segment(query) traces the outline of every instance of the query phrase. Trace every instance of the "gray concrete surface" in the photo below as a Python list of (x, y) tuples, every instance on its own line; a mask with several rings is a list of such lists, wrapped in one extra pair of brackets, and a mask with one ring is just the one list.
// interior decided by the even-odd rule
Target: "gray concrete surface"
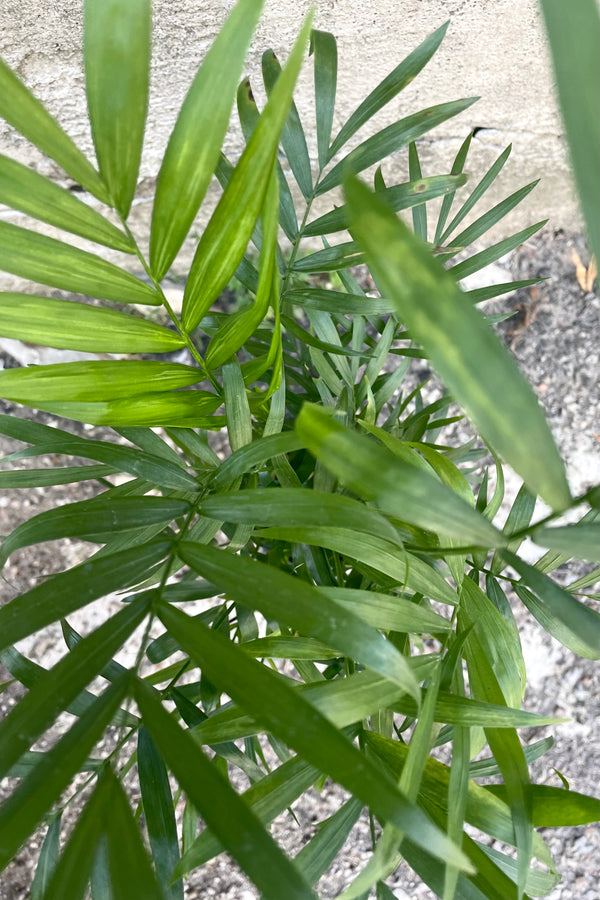
[[(433, 30), (451, 17), (451, 25), (439, 52), (412, 84), (360, 132), (354, 143), (394, 120), (438, 102), (478, 95), (482, 99), (460, 116), (437, 128), (420, 143), (425, 171), (436, 175), (447, 171), (458, 147), (471, 128), (480, 128), (474, 140), (472, 170), (477, 178), (510, 141), (513, 145), (513, 157), (489, 197), (490, 202), (542, 175), (542, 182), (523, 211), (517, 209), (510, 224), (516, 228), (548, 216), (559, 227), (575, 228), (579, 220), (553, 88), (553, 82), (537, 0), (316, 0), (316, 27), (334, 32), (339, 42), (338, 102), (334, 134), (363, 97)], [(83, 150), (92, 155), (92, 144), (86, 119), (81, 54), (82, 0), (4, 0), (0, 5), (0, 53), (60, 121)], [(142, 235), (147, 228), (154, 179), (178, 109), (196, 69), (232, 4), (232, 0), (155, 0), (155, 34), (150, 112), (136, 205), (133, 212), (134, 229)], [(310, 4), (310, 0), (268, 0), (246, 67), (260, 101), (260, 55), (270, 45), (284, 58)], [(0, 151), (68, 184), (63, 173), (6, 125), (0, 122)], [(314, 155), (312, 69), (307, 61), (297, 89), (297, 100)], [(406, 151), (401, 151), (385, 165), (386, 175), (401, 181), (406, 170)], [(226, 150), (234, 157), (242, 145), (235, 122), (226, 141)], [(179, 262), (183, 271), (192, 246), (188, 243)], [(20, 216), (0, 210), (0, 215), (19, 222)]]

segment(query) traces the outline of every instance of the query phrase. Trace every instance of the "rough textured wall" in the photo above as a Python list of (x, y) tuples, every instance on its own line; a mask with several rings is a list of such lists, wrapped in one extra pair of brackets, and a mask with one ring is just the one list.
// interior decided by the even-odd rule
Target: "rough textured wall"
[[(420, 142), (425, 172), (438, 175), (449, 169), (450, 161), (469, 129), (478, 126), (470, 169), (474, 182), (510, 141), (514, 151), (496, 186), (494, 200), (541, 175), (542, 183), (502, 228), (511, 230), (549, 216), (556, 227), (574, 227), (578, 218), (552, 86), (552, 77), (536, 0), (317, 0), (316, 27), (334, 32), (339, 42), (338, 106), (334, 131), (376, 83), (434, 29), (450, 17), (452, 23), (440, 49), (428, 66), (405, 91), (377, 115), (377, 127), (432, 104), (479, 94), (480, 101), (461, 115), (438, 128)], [(2, 0), (0, 7), (0, 52), (86, 152), (93, 153), (84, 113), (85, 105), (81, 55), (82, 0)], [(153, 180), (178, 108), (198, 64), (232, 5), (232, 0), (155, 0), (154, 68), (148, 128), (135, 216), (141, 229), (147, 219)], [(284, 57), (311, 0), (269, 0), (246, 67), (255, 88), (259, 84), (261, 51), (270, 46)], [(0, 121), (0, 150), (61, 181), (61, 172)], [(297, 90), (297, 101), (308, 131), (313, 120), (311, 66), (307, 62)], [(401, 181), (406, 170), (406, 151), (402, 151), (387, 165), (387, 174)], [(227, 151), (234, 156), (241, 142), (234, 126), (227, 140)], [(373, 122), (360, 132), (360, 140), (375, 129)], [(19, 221), (15, 214), (0, 210), (0, 215)]]

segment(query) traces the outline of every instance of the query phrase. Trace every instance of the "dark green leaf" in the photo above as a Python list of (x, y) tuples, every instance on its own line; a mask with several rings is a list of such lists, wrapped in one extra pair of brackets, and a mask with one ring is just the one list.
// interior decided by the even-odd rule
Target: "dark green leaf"
[[(153, 565), (164, 558), (171, 546), (168, 541), (154, 541), (134, 548), (87, 560), (72, 569), (54, 576), (16, 598), (0, 609), (0, 645), (3, 649), (14, 643), (110, 592), (123, 589), (144, 579)], [(145, 600), (140, 606), (133, 604), (135, 614), (143, 617), (146, 606)], [(43, 684), (48, 685), (50, 681), (45, 677)], [(21, 710), (22, 703), (13, 714)], [(121, 621), (128, 622), (127, 615)], [(96, 635), (105, 633), (98, 631)], [(87, 640), (92, 641), (93, 635)]]
[[(470, 275), (483, 269), (491, 263), (496, 261), (522, 244), (530, 238), (546, 224), (547, 219), (534, 224), (478, 253), (451, 267), (449, 271), (457, 282)], [(456, 250), (448, 253), (448, 259), (457, 254)]]
[(116, 532), (140, 529), (153, 524), (168, 524), (174, 519), (186, 514), (190, 508), (188, 502), (159, 497), (109, 497), (105, 500), (101, 497), (56, 507), (31, 518), (20, 525), (3, 541), (0, 550), (0, 569), (10, 554), (23, 547), (49, 540), (70, 537), (92, 540)]
[(165, 900), (183, 900), (183, 882), (180, 880), (170, 885), (171, 875), (180, 858), (173, 800), (167, 771), (158, 748), (146, 728), (141, 728), (138, 734), (137, 761), (144, 816), (157, 876), (163, 892)]
[[(341, 184), (349, 173), (356, 174), (387, 157), (442, 123), (464, 111), (479, 98), (474, 97), (461, 100), (448, 102), (431, 107), (406, 117), (388, 126), (362, 143), (331, 169), (316, 188), (316, 194), (320, 195)], [(338, 143), (339, 135), (334, 144)]]
[(277, 676), (258, 663), (248, 658), (227, 639), (196, 622), (192, 623), (186, 615), (171, 607), (160, 609), (161, 620), (176, 636), (189, 653), (197, 659), (219, 686), (248, 711), (258, 716), (268, 729), (285, 740), (302, 756), (322, 771), (327, 772), (372, 808), (383, 821), (390, 821), (408, 831), (416, 844), (427, 846), (431, 853), (462, 868), (466, 862), (461, 852), (437, 829), (433, 828), (425, 815), (405, 799), (392, 781), (355, 748), (351, 742)]
[[(281, 133), (281, 145), (285, 153), (291, 169), (303, 195), (307, 199), (311, 196), (313, 188), (310, 159), (305, 137), (300, 118), (295, 102), (292, 100), (289, 114)], [(263, 53), (262, 60), (262, 72), (266, 90), (269, 97), (272, 92), (274, 86), (281, 73), (281, 67), (273, 50), (268, 50)]]
[(118, 683), (112, 686), (90, 706), (88, 710), (53, 748), (46, 752), (0, 809), (0, 868), (4, 868), (24, 841), (29, 837), (45, 813), (69, 785), (94, 745), (110, 723), (128, 687), (129, 677), (127, 673)]
[[(152, 735), (167, 764), (210, 828), (257, 886), (264, 896), (270, 900), (280, 900), (284, 897), (296, 900), (315, 900), (315, 896), (299, 873), (263, 828), (258, 819), (232, 789), (189, 735), (180, 728), (166, 712), (150, 688), (138, 681), (135, 692), (136, 698), (146, 726)], [(170, 624), (172, 609), (163, 611)], [(179, 640), (181, 634), (174, 632)]]
[(342, 654), (355, 658), (400, 686), (419, 702), (420, 696), (416, 682), (403, 656), (374, 629), (370, 628), (350, 611), (341, 607), (308, 583), (273, 567), (222, 551), (182, 541), (177, 551), (187, 563), (229, 594), (252, 609), (258, 610), (270, 619), (274, 619), (299, 630), (308, 636), (316, 637), (328, 645), (339, 649)]
[(409, 84), (429, 61), (438, 48), (446, 32), (449, 23), (446, 22), (426, 39), (393, 70), (386, 77), (361, 103), (342, 128), (333, 143), (328, 158), (332, 158), (357, 130), (370, 119), (385, 105)]
[(34, 877), (31, 886), (31, 900), (42, 900), (50, 878), (55, 868), (59, 853), (61, 822), (61, 813), (52, 817), (48, 827), (40, 853)]
[(407, 453), (405, 461), (365, 436), (360, 436), (341, 425), (324, 409), (306, 403), (297, 419), (296, 429), (310, 451), (346, 486), (367, 500), (373, 501), (386, 512), (414, 525), (484, 546), (496, 545), (504, 541), (495, 528), (461, 498), (426, 469), (419, 467), (416, 453)]
[(329, 148), (335, 105), (337, 74), (337, 45), (334, 35), (314, 29), (311, 33), (311, 52), (314, 56), (315, 108), (319, 167), (323, 168), (329, 157)]
[(586, 559), (591, 561), (600, 562), (600, 532), (597, 524), (583, 524), (579, 523), (560, 527), (542, 527), (534, 529), (531, 534), (531, 538), (542, 547), (547, 547), (553, 550), (558, 550), (573, 557)]
[[(509, 145), (494, 162), (478, 184), (472, 191), (467, 199), (462, 205), (447, 227), (440, 236), (436, 236), (436, 244), (445, 243), (448, 237), (466, 217), (483, 195), (488, 189), (499, 174), (511, 153), (512, 145)], [(471, 139), (473, 135), (471, 133), (459, 151), (462, 158), (460, 164), (462, 170)]]
[[(552, 507), (560, 509), (570, 505), (570, 495), (562, 463), (541, 409), (533, 392), (519, 373), (515, 362), (474, 307), (466, 301), (454, 283), (452, 273), (447, 273), (426, 249), (392, 213), (358, 181), (352, 179), (347, 186), (347, 196), (354, 215), (353, 229), (367, 250), (371, 266), (385, 293), (397, 300), (399, 317), (403, 319), (415, 340), (422, 344), (445, 383), (496, 451), (517, 471), (534, 492), (539, 493)], [(501, 404), (490, 404), (489, 398), (502, 395), (506, 400)], [(528, 424), (527, 430), (521, 426), (525, 420)]]
[[(434, 238), (434, 245), (438, 246), (441, 242), (441, 237), (454, 200), (455, 192), (445, 195), (440, 210)], [(471, 131), (467, 137), (461, 145), (456, 156), (451, 169), (451, 175), (461, 175), (463, 171), (473, 135)]]
[(93, 139), (100, 172), (108, 188), (112, 202), (122, 216), (127, 218), (135, 191), (143, 141), (148, 99), (150, 58), (151, 8), (150, 0), (104, 0), (100, 3), (90, 0), (84, 2), (84, 54), (87, 101)]
[(592, 249), (600, 260), (600, 174), (597, 163), (600, 152), (600, 57), (598, 50), (600, 35), (600, 17), (595, 0), (579, 0), (576, 16), (559, 0), (542, 0), (541, 4), (551, 49), (562, 115), (564, 119), (578, 192), (585, 218)]
[[(424, 241), (427, 241), (427, 213), (425, 205), (419, 205), (412, 208), (413, 229), (416, 235)], [(411, 182), (422, 180), (422, 172), (416, 142), (411, 142), (409, 146), (409, 173)]]
[(91, 465), (87, 466), (70, 466), (54, 467), (46, 469), (25, 469), (0, 472), (0, 488), (23, 488), (75, 483), (88, 480), (100, 480), (111, 474), (114, 474), (117, 470), (109, 466), (101, 465)]
[(296, 863), (310, 884), (316, 883), (334, 861), (343, 846), (360, 815), (362, 807), (361, 800), (353, 798), (349, 800), (328, 819), (318, 824), (316, 834), (300, 851), (295, 858)]

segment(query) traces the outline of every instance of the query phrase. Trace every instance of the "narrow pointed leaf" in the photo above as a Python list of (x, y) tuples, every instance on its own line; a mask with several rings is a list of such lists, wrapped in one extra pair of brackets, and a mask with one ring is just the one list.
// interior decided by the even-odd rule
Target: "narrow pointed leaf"
[(109, 192), (100, 175), (39, 101), (29, 91), (4, 61), (0, 60), (0, 116), (57, 163), (80, 185), (104, 202), (110, 203)]
[(0, 331), (3, 336), (45, 346), (101, 353), (152, 353), (171, 352), (185, 346), (185, 340), (175, 332), (150, 321), (114, 310), (71, 301), (6, 292), (0, 294)]
[[(220, 430), (226, 423), (226, 417), (209, 415), (223, 402), (220, 398), (209, 392), (199, 391), (165, 391), (139, 394), (130, 399), (126, 398), (104, 401), (32, 401), (37, 409), (42, 409), (60, 416), (95, 425), (110, 425), (116, 427), (164, 427), (199, 428)], [(184, 479), (186, 474), (178, 467)]]
[(591, 561), (600, 562), (600, 531), (597, 524), (583, 524), (579, 523), (560, 527), (542, 527), (534, 529), (531, 536), (534, 541), (541, 546), (560, 551), (571, 556), (586, 559)]
[[(281, 134), (281, 144), (297, 183), (305, 199), (311, 196), (313, 189), (310, 159), (305, 137), (300, 118), (295, 102), (292, 100), (288, 117)], [(262, 58), (262, 70), (266, 91), (270, 95), (277, 80), (281, 73), (281, 67), (273, 50), (266, 50)]]
[(577, 15), (573, 16), (560, 0), (542, 0), (541, 7), (550, 44), (562, 115), (565, 124), (576, 182), (592, 248), (598, 260), (600, 256), (600, 175), (596, 164), (600, 151), (600, 117), (599, 112), (600, 58), (598, 52), (598, 43), (600, 36), (600, 17), (595, 0), (585, 0), (577, 5)]
[[(418, 207), (430, 200), (454, 191), (466, 181), (466, 176), (444, 176), (420, 177), (405, 183), (384, 189), (377, 194), (396, 212), (406, 209)], [(326, 234), (342, 230), (348, 227), (347, 212), (345, 205), (341, 205), (310, 223), (304, 228), (304, 236)]]
[[(562, 463), (541, 409), (533, 392), (521, 376), (514, 361), (472, 305), (465, 302), (453, 279), (395, 216), (359, 182), (354, 180), (347, 184), (348, 199), (354, 215), (353, 229), (367, 250), (372, 268), (384, 291), (398, 302), (398, 312), (414, 338), (422, 344), (445, 383), (492, 446), (521, 476), (534, 492), (539, 493), (552, 507), (560, 509), (570, 505), (570, 495)], [(507, 400), (501, 405), (488, 403), (490, 398), (502, 394)], [(525, 420), (528, 424), (527, 430), (521, 426)]]
[(42, 900), (49, 881), (55, 868), (58, 859), (60, 843), (61, 815), (57, 814), (52, 818), (48, 827), (40, 853), (34, 877), (31, 886), (31, 900)]
[(461, 246), (468, 246), (474, 243), (500, 221), (530, 193), (539, 183), (538, 179), (515, 192), (474, 221), (464, 231), (452, 238), (454, 244)]
[(257, 715), (268, 729), (285, 740), (308, 761), (337, 780), (367, 804), (385, 821), (389, 820), (410, 831), (415, 844), (427, 846), (430, 852), (442, 859), (451, 860), (462, 868), (466, 863), (462, 853), (437, 829), (432, 827), (426, 816), (404, 798), (393, 782), (376, 767), (345, 737), (272, 672), (247, 657), (227, 639), (197, 623), (190, 624), (189, 617), (170, 606), (160, 609), (161, 620), (178, 638), (189, 653), (194, 656), (227, 693), (247, 710)]
[(0, 729), (1, 746), (0, 753), (0, 771), (6, 772), (10, 767), (52, 723), (58, 715), (101, 670), (145, 617), (149, 608), (149, 601), (142, 600), (128, 605), (82, 641), (35, 685), (4, 720)]
[(102, 834), (106, 808), (110, 801), (109, 778), (109, 771), (107, 768), (99, 779), (93, 794), (87, 802), (76, 824), (69, 840), (60, 858), (44, 896), (44, 900), (55, 900), (61, 896), (70, 900), (83, 900), (86, 890), (97, 846)]
[[(476, 186), (462, 205), (447, 227), (439, 237), (436, 237), (436, 244), (444, 243), (451, 234), (466, 217), (488, 189), (501, 171), (512, 151), (512, 145), (509, 145), (494, 162), (490, 168)], [(473, 135), (471, 133), (461, 149), (461, 166), (464, 165), (464, 161)], [(466, 144), (466, 152), (464, 149)]]
[(165, 900), (183, 900), (183, 884), (181, 879), (170, 886), (171, 876), (180, 858), (179, 851), (173, 799), (166, 767), (153, 739), (145, 728), (141, 728), (138, 735), (137, 762), (145, 821), (157, 875)]
[(513, 554), (506, 554), (506, 560), (521, 576), (520, 582), (515, 585), (516, 592), (531, 613), (550, 634), (578, 655), (591, 659), (600, 659), (600, 613), (581, 602), (547, 576)]
[(49, 286), (102, 299), (124, 302), (160, 305), (162, 299), (154, 289), (119, 267), (93, 254), (60, 241), (6, 222), (0, 222), (0, 269), (15, 275)]
[(311, 33), (311, 52), (314, 56), (315, 110), (319, 166), (323, 168), (329, 158), (329, 150), (335, 105), (337, 76), (337, 45), (334, 35), (314, 29)]
[(451, 626), (450, 621), (427, 608), (402, 599), (396, 596), (366, 590), (320, 586), (319, 590), (332, 598), (339, 604), (350, 609), (372, 626), (385, 630), (414, 633), (438, 633), (450, 631)]
[(87, 0), (84, 4), (84, 54), (87, 100), (93, 140), (101, 174), (109, 190), (113, 203), (123, 218), (127, 218), (135, 190), (142, 148), (148, 101), (150, 54), (151, 0), (105, 0), (101, 3)]
[(63, 484), (70, 484), (88, 480), (99, 480), (118, 471), (112, 467), (101, 465), (92, 465), (88, 466), (64, 466), (45, 469), (28, 469), (0, 472), (0, 488), (24, 488)]
[(315, 900), (315, 896), (296, 868), (285, 856), (262, 826), (257, 818), (232, 789), (190, 736), (180, 728), (166, 712), (151, 690), (139, 681), (134, 692), (146, 725), (169, 767), (210, 828), (253, 881), (267, 900), (281, 900), (282, 896), (295, 900)]
[(280, 135), (290, 107), (293, 88), (299, 71), (310, 28), (310, 16), (305, 24), (240, 160), (234, 170), (229, 183), (199, 243), (186, 286), (183, 308), (183, 325), (188, 332), (193, 330), (227, 283), (242, 259), (259, 214), (275, 162)]
[[(441, 241), (441, 237), (455, 197), (455, 191), (444, 196), (439, 215), (434, 238), (434, 245), (439, 245)], [(461, 145), (455, 158), (451, 170), (451, 175), (462, 175), (473, 135), (471, 131), (467, 137)]]
[(341, 148), (358, 129), (370, 119), (385, 105), (409, 84), (429, 61), (438, 48), (446, 32), (449, 23), (446, 22), (426, 39), (393, 70), (382, 81), (362, 102), (344, 125), (334, 141), (329, 154), (329, 159)]
[[(487, 266), (518, 247), (525, 242), (547, 224), (547, 220), (542, 220), (497, 243), (451, 267), (449, 271), (457, 282), (483, 269)], [(447, 258), (455, 256), (458, 251), (456, 248), (448, 253)], [(445, 254), (442, 259), (446, 258)]]
[(206, 56), (191, 85), (170, 138), (158, 178), (153, 214), (150, 247), (151, 268), (157, 280), (161, 280), (169, 269), (187, 234), (201, 204), (216, 168), (222, 143), (226, 133), (245, 56), (263, 5), (263, 0), (239, 0)]
[(29, 167), (0, 154), (0, 203), (25, 213), (39, 220), (93, 241), (127, 253), (134, 253), (134, 248), (130, 239), (103, 216), (74, 196), (72, 192), (55, 184)]
[[(5, 648), (110, 592), (128, 587), (147, 576), (149, 569), (165, 557), (170, 548), (170, 543), (166, 541), (156, 541), (130, 549), (88, 560), (73, 568), (54, 576), (11, 601), (0, 609), (0, 647)], [(135, 606), (139, 614), (142, 607)], [(49, 684), (47, 677), (43, 684)]]
[(4, 868), (24, 841), (31, 835), (44, 814), (70, 784), (93, 747), (110, 723), (128, 687), (128, 674), (92, 703), (87, 711), (52, 749), (47, 751), (21, 782), (16, 790), (0, 809), (0, 868)]
[(17, 402), (30, 403), (49, 401), (61, 402), (68, 395), (68, 402), (83, 401), (109, 401), (152, 392), (169, 391), (196, 383), (203, 377), (200, 370), (186, 365), (148, 360), (136, 361), (130, 360), (108, 361), (101, 360), (64, 363), (0, 371), (0, 396)]
[(310, 451), (346, 486), (367, 500), (373, 501), (386, 512), (412, 524), (484, 546), (494, 545), (504, 540), (496, 529), (460, 497), (426, 470), (405, 461), (365, 436), (361, 436), (345, 428), (325, 410), (310, 404), (305, 404), (297, 420), (296, 429)]
[(56, 507), (31, 518), (20, 525), (0, 545), (0, 569), (10, 554), (21, 548), (45, 541), (68, 537), (76, 537), (83, 540), (123, 531), (134, 530), (161, 523), (168, 524), (174, 519), (186, 514), (191, 507), (187, 502), (152, 496), (131, 498), (121, 497), (97, 498)]
[(316, 883), (334, 861), (338, 855), (360, 815), (362, 808), (362, 804), (360, 800), (353, 798), (348, 801), (328, 819), (318, 825), (318, 830), (314, 837), (302, 848), (295, 858), (296, 863), (310, 884)]
[(308, 583), (275, 568), (221, 551), (182, 541), (178, 551), (187, 563), (229, 594), (251, 608), (259, 610), (270, 619), (274, 619), (297, 629), (306, 635), (316, 637), (328, 645), (339, 649), (341, 653), (357, 659), (399, 685), (419, 702), (420, 696), (416, 682), (405, 660), (390, 643), (347, 609), (343, 609)]
[(341, 184), (349, 173), (356, 174), (394, 153), (439, 125), (470, 107), (478, 98), (474, 97), (461, 100), (448, 102), (431, 107), (406, 117), (388, 126), (362, 143), (331, 169), (318, 185), (315, 194), (320, 195)]

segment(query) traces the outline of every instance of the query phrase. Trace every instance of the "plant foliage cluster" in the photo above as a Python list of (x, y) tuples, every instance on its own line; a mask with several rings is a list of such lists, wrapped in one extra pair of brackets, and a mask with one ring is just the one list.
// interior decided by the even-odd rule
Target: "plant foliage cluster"
[[(150, 0), (86, 0), (84, 72), (97, 169), (4, 63), (0, 67), (0, 114), (106, 208), (103, 212), (14, 160), (0, 156), (0, 203), (90, 242), (90, 249), (0, 220), (0, 268), (83, 299), (55, 299), (23, 292), (0, 294), (0, 332), (38, 345), (128, 356), (0, 372), (0, 396), (70, 419), (108, 427), (95, 439), (20, 417), (1, 416), (0, 432), (27, 445), (8, 460), (52, 454), (65, 462), (52, 468), (1, 471), (0, 486), (23, 489), (93, 480), (98, 495), (35, 515), (1, 541), (0, 564), (20, 548), (71, 536), (97, 545), (85, 562), (40, 583), (0, 609), (1, 662), (28, 691), (0, 726), (0, 771), (15, 787), (0, 810), (0, 863), (4, 867), (42, 822), (47, 827), (31, 894), (36, 898), (181, 900), (185, 877), (225, 849), (267, 899), (308, 900), (366, 807), (373, 825), (373, 856), (342, 897), (393, 896), (384, 882), (403, 858), (441, 898), (504, 900), (548, 893), (559, 878), (538, 828), (586, 823), (598, 818), (599, 802), (567, 789), (531, 783), (528, 765), (551, 747), (551, 738), (523, 745), (517, 732), (554, 721), (520, 709), (527, 678), (508, 589), (553, 637), (586, 659), (600, 657), (599, 616), (588, 596), (599, 569), (563, 588), (551, 575), (571, 557), (598, 562), (598, 490), (572, 499), (558, 452), (537, 401), (476, 304), (530, 282), (463, 291), (458, 282), (524, 242), (542, 222), (477, 253), (469, 249), (530, 192), (531, 183), (488, 210), (481, 202), (509, 156), (508, 147), (476, 185), (464, 190), (471, 138), (464, 140), (449, 174), (423, 175), (416, 142), (436, 126), (470, 107), (474, 98), (447, 101), (414, 113), (361, 140), (358, 132), (422, 70), (439, 46), (447, 26), (435, 31), (367, 96), (334, 137), (337, 42), (306, 22), (283, 68), (271, 50), (263, 54), (264, 108), (259, 110), (242, 66), (263, 2), (239, 0), (193, 80), (169, 140), (158, 176), (147, 255), (128, 226), (146, 123), (151, 31)], [(273, 840), (268, 824), (327, 775), (352, 795), (291, 861)], [(161, 288), (215, 176), (220, 198), (197, 244), (179, 317), (170, 307)], [(292, 94), (309, 39), (315, 82), (316, 170)], [(48, 671), (14, 647), (24, 638), (60, 620), (68, 653)], [(432, 403), (404, 385), (413, 357), (429, 359), (449, 392)], [(68, 621), (72, 613), (116, 591), (123, 603), (98, 629), (81, 637)], [(356, 177), (404, 149), (408, 153), (409, 181), (388, 185), (378, 167), (371, 186)], [(486, 442), (451, 447), (445, 439), (456, 401)], [(496, 523), (504, 492), (501, 460), (511, 465), (524, 481), (503, 528)], [(246, 147), (235, 165), (221, 151), (235, 100)], [(229, 315), (214, 304), (235, 275), (252, 301)], [(66, 710), (73, 717), (59, 740), (44, 751), (36, 743)], [(367, 265), (378, 295), (368, 297), (349, 269), (359, 262)], [(72, 830), (63, 828), (63, 812), (82, 791), (86, 801)], [(526, 537), (546, 550), (534, 566), (518, 555)], [(227, 453), (217, 456), (206, 437), (209, 430), (226, 433)], [(169, 328), (138, 312), (160, 305), (169, 313)], [(129, 669), (113, 658), (133, 641), (138, 659)], [(538, 495), (552, 508), (546, 519), (531, 524)], [(189, 364), (154, 359), (187, 347)], [(315, 218), (313, 202), (331, 194), (331, 211)], [(241, 794), (230, 780), (236, 768), (250, 785)], [(572, 506), (578, 513), (574, 525), (554, 522)], [(103, 758), (93, 750), (107, 733), (113, 742)], [(121, 265), (103, 258), (103, 246), (123, 254)], [(128, 798), (134, 772), (142, 805)], [(432, 750), (450, 746), (445, 765)], [(411, 210), (412, 229), (396, 214)]]

